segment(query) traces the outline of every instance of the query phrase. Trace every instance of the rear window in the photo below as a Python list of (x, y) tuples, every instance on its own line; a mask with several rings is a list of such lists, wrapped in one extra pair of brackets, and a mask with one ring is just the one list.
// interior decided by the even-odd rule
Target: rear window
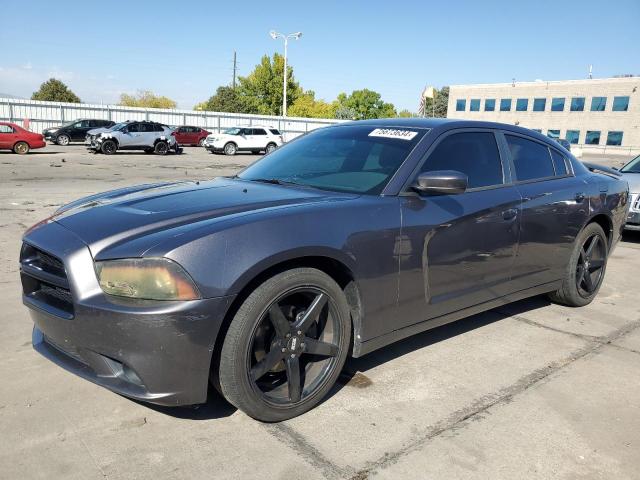
[(516, 173), (516, 177), (518, 181), (525, 181), (549, 177), (555, 176), (555, 171), (548, 147), (537, 142), (525, 139), (526, 138), (510, 135), (505, 135), (510, 150)]
[(279, 130), (275, 129), (270, 129), (270, 132), (274, 135), (280, 135), (280, 134)]
[(422, 137), (427, 133), (429, 129), (384, 127), (366, 126), (351, 126), (329, 127), (315, 130), (287, 144), (255, 163), (238, 175), (241, 179), (256, 181), (274, 180), (336, 191), (372, 194), (379, 194)]
[(13, 127), (6, 125), (0, 125), (0, 133), (14, 133), (14, 131)]

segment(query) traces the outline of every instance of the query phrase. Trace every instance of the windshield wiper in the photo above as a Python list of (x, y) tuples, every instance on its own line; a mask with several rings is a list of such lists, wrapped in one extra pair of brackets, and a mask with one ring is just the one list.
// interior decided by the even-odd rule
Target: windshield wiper
[(281, 185), (290, 184), (296, 184), (293, 182), (285, 181), (280, 179), (274, 178), (255, 178), (253, 179), (246, 179), (251, 181), (264, 183)]

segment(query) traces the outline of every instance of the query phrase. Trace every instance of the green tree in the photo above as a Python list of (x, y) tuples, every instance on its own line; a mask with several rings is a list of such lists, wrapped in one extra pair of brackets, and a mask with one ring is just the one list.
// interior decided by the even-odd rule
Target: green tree
[(146, 90), (139, 90), (135, 95), (131, 95), (124, 93), (120, 95), (120, 105), (127, 106), (136, 107), (155, 108), (174, 109), (177, 105), (175, 101), (165, 96), (156, 96), (153, 92)]
[(203, 110), (221, 112), (244, 113), (250, 113), (243, 100), (238, 94), (238, 91), (229, 86), (221, 86), (215, 91), (217, 92), (206, 101), (199, 104), (194, 107), (195, 110)]
[(444, 86), (440, 90), (436, 90), (435, 101), (435, 105), (433, 104), (434, 100), (430, 98), (427, 98), (425, 104), (425, 116), (427, 117), (436, 116), (434, 117), (446, 118), (447, 114), (448, 101), (449, 97), (449, 86)]
[(398, 113), (398, 117), (403, 118), (409, 118), (418, 117), (418, 115), (416, 113), (412, 112), (407, 109), (404, 109)]
[(315, 92), (309, 90), (300, 94), (293, 104), (288, 110), (287, 115), (294, 117), (321, 118), (335, 118), (335, 106), (322, 100), (315, 100)]
[[(239, 77), (238, 95), (243, 104), (246, 113), (255, 113), (273, 115), (278, 115), (282, 113), (283, 88), (284, 58), (276, 53), (272, 59), (266, 55), (262, 57), (261, 61), (247, 77)], [(295, 80), (292, 67), (287, 65), (287, 104), (292, 106), (303, 91)]]
[(344, 93), (339, 94), (336, 101), (336, 111), (341, 108), (351, 109), (354, 113), (353, 119), (357, 120), (366, 119), (383, 118), (396, 117), (396, 111), (393, 104), (384, 102), (379, 93), (368, 89), (354, 90), (349, 96)]
[(80, 103), (81, 101), (79, 97), (74, 93), (61, 81), (54, 78), (52, 78), (41, 84), (39, 90), (33, 93), (31, 99), (33, 100), (50, 101), (74, 103)]

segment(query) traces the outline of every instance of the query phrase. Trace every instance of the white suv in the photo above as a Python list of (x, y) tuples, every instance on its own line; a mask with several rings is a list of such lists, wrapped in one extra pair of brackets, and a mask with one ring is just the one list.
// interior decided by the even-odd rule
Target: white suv
[(221, 133), (208, 135), (204, 143), (204, 147), (212, 153), (223, 152), (227, 155), (234, 155), (239, 151), (249, 151), (253, 153), (265, 152), (270, 153), (284, 143), (282, 135), (276, 128), (264, 126), (254, 126), (240, 126), (227, 129)]

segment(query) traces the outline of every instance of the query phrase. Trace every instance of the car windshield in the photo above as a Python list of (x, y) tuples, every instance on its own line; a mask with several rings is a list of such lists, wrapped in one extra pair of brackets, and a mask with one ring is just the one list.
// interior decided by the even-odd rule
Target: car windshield
[(637, 156), (627, 164), (619, 170), (623, 173), (640, 173), (640, 156)]
[(241, 129), (237, 127), (232, 127), (234, 128), (230, 128), (223, 131), (224, 134), (233, 135), (237, 135), (240, 133)]
[(368, 194), (379, 194), (419, 141), (430, 130), (421, 128), (389, 127), (377, 127), (370, 124), (321, 128), (301, 137), (282, 147), (250, 166), (237, 176), (242, 179), (257, 181), (269, 181), (273, 183), (290, 183), (334, 191), (349, 192)]
[(108, 130), (112, 131), (119, 131), (121, 130), (129, 124), (126, 122), (121, 122), (123, 123), (119, 123), (113, 126)]

